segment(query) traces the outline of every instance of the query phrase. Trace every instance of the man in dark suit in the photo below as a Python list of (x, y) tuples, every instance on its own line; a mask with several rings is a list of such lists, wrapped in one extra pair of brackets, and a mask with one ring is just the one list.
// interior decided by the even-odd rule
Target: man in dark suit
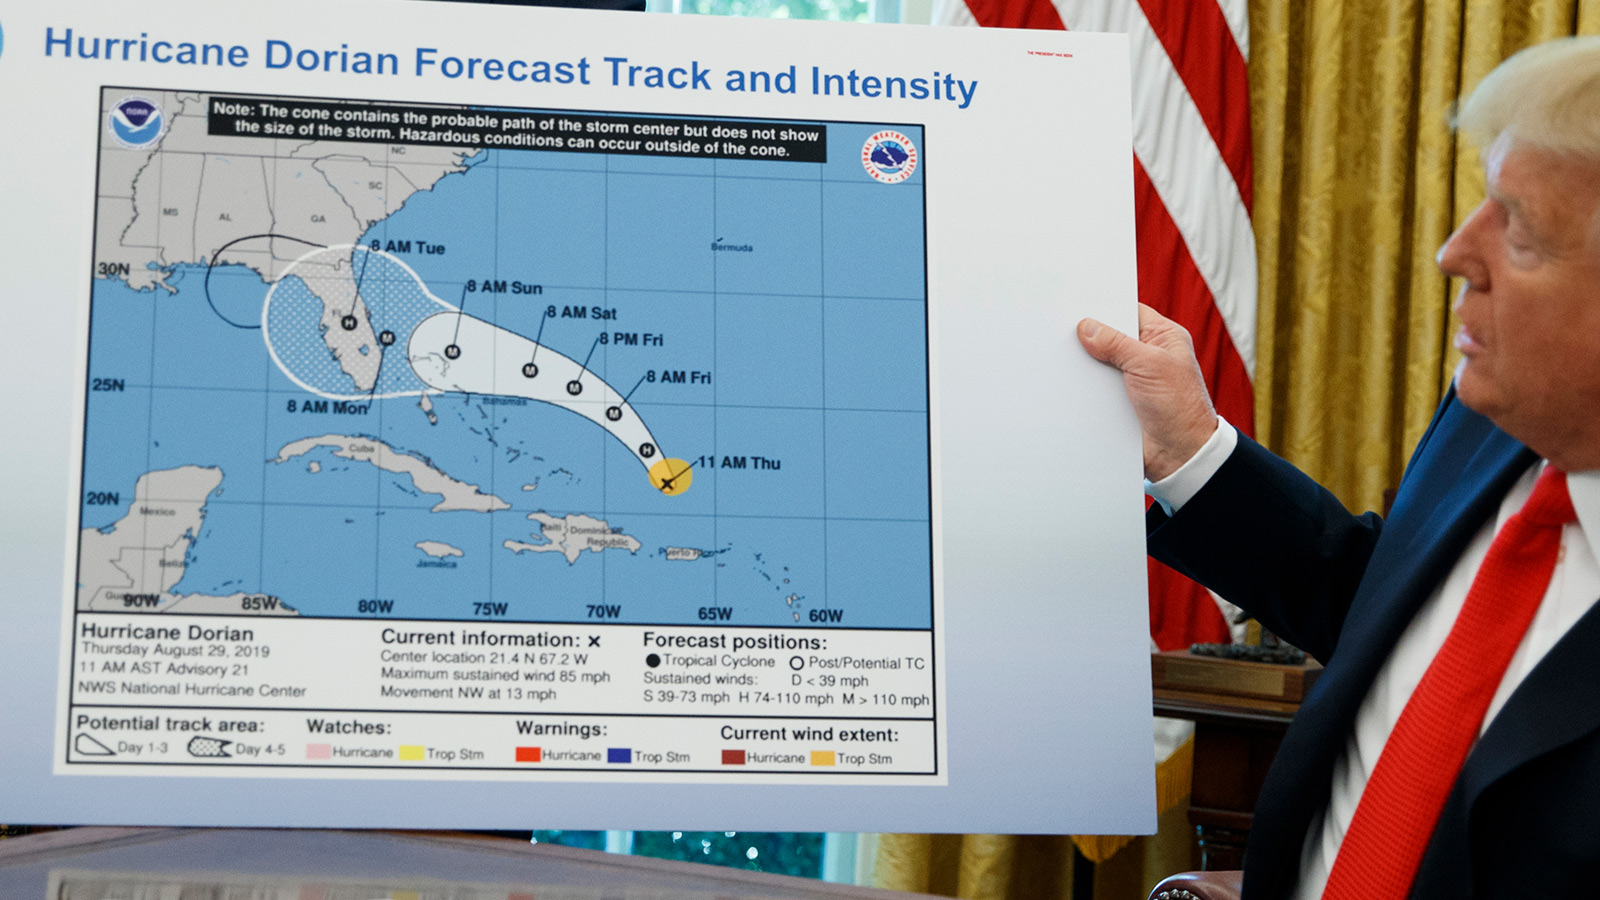
[(1284, 740), (1260, 799), (1245, 861), (1246, 898), (1600, 897), (1600, 608), (1600, 250), (1600, 41), (1599, 37), (1561, 40), (1530, 49), (1505, 62), (1464, 102), (1457, 125), (1484, 148), (1489, 195), (1438, 251), (1441, 269), (1465, 282), (1456, 304), (1462, 324), (1454, 343), (1464, 356), (1450, 391), (1410, 462), (1390, 517), (1353, 516), (1316, 483), (1221, 422), (1210, 406), (1187, 333), (1147, 308), (1141, 308), (1138, 340), (1087, 319), (1078, 338), (1091, 355), (1120, 369), (1142, 428), (1148, 491), (1159, 501), (1150, 514), (1149, 552), (1239, 604), (1328, 666)]

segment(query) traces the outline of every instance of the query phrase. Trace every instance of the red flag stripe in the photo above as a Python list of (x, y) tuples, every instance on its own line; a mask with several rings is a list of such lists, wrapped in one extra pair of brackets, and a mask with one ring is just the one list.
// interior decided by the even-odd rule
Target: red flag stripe
[(988, 27), (1027, 28), (1057, 30), (1065, 30), (1065, 26), (1053, 4), (1047, 0), (968, 0), (966, 5), (981, 26)]
[[(1203, 277), (1195, 265), (1178, 227), (1163, 203), (1138, 156), (1134, 157), (1134, 193), (1138, 249), (1137, 256), (1140, 299), (1190, 330), (1203, 375), (1219, 413), (1243, 433), (1253, 434), (1253, 387)], [(1231, 639), (1227, 625), (1206, 589), (1152, 559), (1148, 559), (1149, 613), (1152, 640), (1160, 650), (1177, 650), (1196, 642), (1226, 642)]]
[(1232, 641), (1228, 625), (1211, 596), (1205, 588), (1162, 564), (1152, 557), (1147, 557), (1148, 599), (1151, 639), (1159, 650), (1166, 651), (1183, 649), (1194, 643), (1227, 643)]
[(1166, 0), (1139, 0), (1146, 17), (1167, 53), (1228, 166), (1247, 210), (1252, 206), (1252, 179), (1251, 134), (1247, 66), (1219, 5), (1214, 2), (1173, 3)]
[[(1234, 345), (1249, 372), (1254, 364), (1256, 285), (1256, 251), (1251, 223), (1236, 181), (1199, 110), (1138, 0), (1053, 0), (1068, 29), (1127, 33), (1130, 45), (1134, 100), (1134, 149), (1178, 228), (1221, 313)], [(1172, 0), (1176, 2), (1211, 2), (1215, 0)]]
[(1236, 349), (1204, 278), (1194, 263), (1179, 228), (1158, 195), (1142, 162), (1134, 157), (1134, 189), (1138, 246), (1137, 251), (1140, 300), (1184, 326), (1191, 334), (1202, 371), (1219, 413), (1243, 433), (1253, 435), (1253, 387), (1241, 356)]

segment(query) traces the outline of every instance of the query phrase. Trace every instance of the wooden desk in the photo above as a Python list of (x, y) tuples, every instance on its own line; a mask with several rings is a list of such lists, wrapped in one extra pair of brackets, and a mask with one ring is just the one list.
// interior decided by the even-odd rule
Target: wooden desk
[(1153, 655), (1154, 714), (1195, 722), (1194, 772), (1188, 820), (1195, 828), (1203, 869), (1239, 869), (1262, 782), (1301, 699), (1320, 673), (1321, 665), (1286, 666), (1194, 657), (1182, 651)]

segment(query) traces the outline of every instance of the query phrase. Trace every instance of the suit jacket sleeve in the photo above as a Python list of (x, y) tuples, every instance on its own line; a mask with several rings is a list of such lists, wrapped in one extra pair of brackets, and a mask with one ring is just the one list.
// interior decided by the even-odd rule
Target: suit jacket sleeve
[(1302, 472), (1241, 434), (1237, 448), (1210, 481), (1170, 519), (1155, 505), (1147, 516), (1149, 554), (1242, 607), (1273, 631), (1322, 661), (1330, 659), (1346, 614), (1383, 526), (1378, 514), (1351, 515), (1335, 497)]

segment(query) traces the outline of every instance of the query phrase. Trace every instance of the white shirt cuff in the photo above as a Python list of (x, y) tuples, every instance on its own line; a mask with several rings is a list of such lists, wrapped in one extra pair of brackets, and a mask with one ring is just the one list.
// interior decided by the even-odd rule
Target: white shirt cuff
[(1191, 499), (1215, 474), (1236, 448), (1238, 437), (1237, 430), (1219, 415), (1217, 428), (1211, 437), (1194, 455), (1175, 471), (1157, 482), (1144, 481), (1145, 492), (1157, 502), (1168, 516), (1172, 515)]

